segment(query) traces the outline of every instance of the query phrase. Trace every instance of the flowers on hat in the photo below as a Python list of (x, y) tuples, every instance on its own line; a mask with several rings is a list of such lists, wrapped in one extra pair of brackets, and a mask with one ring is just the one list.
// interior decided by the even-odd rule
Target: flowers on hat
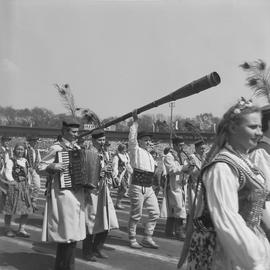
[(241, 98), (235, 106), (234, 111), (233, 109), (233, 114), (240, 114), (242, 110), (253, 106), (252, 100), (247, 100), (243, 97), (241, 97)]

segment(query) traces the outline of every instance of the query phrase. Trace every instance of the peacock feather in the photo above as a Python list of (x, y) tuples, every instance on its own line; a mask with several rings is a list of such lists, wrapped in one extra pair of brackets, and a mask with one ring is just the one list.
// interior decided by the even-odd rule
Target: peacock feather
[(82, 119), (83, 120), (88, 124), (92, 124), (96, 126), (94, 127), (99, 127), (101, 126), (101, 122), (99, 118), (96, 113), (89, 109), (80, 108), (76, 108), (76, 110), (80, 112)]
[(263, 60), (259, 59), (258, 60), (251, 62), (245, 62), (239, 66), (248, 74), (247, 81), (247, 85), (254, 91), (253, 96), (254, 97), (265, 97), (270, 104), (270, 68), (267, 68), (266, 64)]
[(61, 100), (64, 106), (71, 115), (75, 118), (76, 118), (76, 108), (73, 94), (72, 93), (70, 86), (67, 84), (62, 85), (54, 84), (54, 85), (58, 91)]

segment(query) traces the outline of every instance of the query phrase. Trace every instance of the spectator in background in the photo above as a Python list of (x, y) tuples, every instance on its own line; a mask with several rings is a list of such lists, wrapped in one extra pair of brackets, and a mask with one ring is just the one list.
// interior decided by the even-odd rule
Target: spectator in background
[(2, 136), (1, 139), (0, 156), (0, 172), (3, 173), (3, 171), (7, 162), (13, 155), (12, 151), (9, 145), (10, 140), (11, 142), (11, 137), (6, 136)]
[(39, 138), (34, 136), (30, 136), (26, 138), (28, 143), (25, 152), (25, 158), (27, 159), (29, 166), (29, 174), (31, 178), (31, 182), (32, 190), (31, 195), (34, 208), (36, 209), (36, 201), (39, 195), (40, 187), (40, 177), (37, 171), (38, 166), (41, 160), (40, 152), (38, 148), (38, 146)]
[(121, 210), (125, 208), (121, 205), (121, 201), (127, 192), (128, 190), (131, 175), (133, 170), (130, 164), (130, 160), (125, 144), (119, 144), (117, 150), (117, 152), (114, 156), (112, 162), (112, 166), (113, 170), (112, 174), (114, 181), (114, 182), (118, 183), (118, 190), (116, 203), (115, 208)]
[[(150, 153), (153, 157), (155, 161), (155, 167), (153, 179), (153, 189), (156, 196), (158, 197), (158, 196), (160, 189), (160, 184), (161, 186), (160, 180), (162, 167), (161, 166), (160, 168), (160, 164), (158, 160), (158, 154), (155, 150), (151, 150)], [(161, 170), (159, 169), (161, 168)]]
[(187, 206), (188, 212), (189, 212), (192, 206), (194, 198), (196, 186), (201, 167), (204, 161), (205, 155), (206, 146), (203, 140), (199, 140), (194, 142), (195, 152), (189, 156), (190, 163), (189, 161), (190, 167), (189, 176), (187, 186)]
[(173, 148), (165, 148), (164, 151), (163, 164), (164, 162), (165, 171), (167, 176), (164, 188), (164, 195), (161, 208), (161, 217), (167, 218), (166, 224), (165, 231), (166, 236), (171, 237), (176, 237), (178, 233), (181, 241), (185, 238), (185, 233), (184, 222), (186, 218), (186, 201), (185, 186), (186, 184), (185, 179), (185, 175), (189, 170), (189, 166), (188, 162), (183, 160), (182, 154), (184, 142), (181, 137), (174, 137), (172, 141), (173, 143)]

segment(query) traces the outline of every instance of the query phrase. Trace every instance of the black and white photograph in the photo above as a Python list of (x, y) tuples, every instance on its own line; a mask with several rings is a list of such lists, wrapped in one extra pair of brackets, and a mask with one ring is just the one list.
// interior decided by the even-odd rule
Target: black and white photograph
[(270, 15), (270, 0), (12, 0), (0, 0), (0, 270), (249, 270), (270, 270)]

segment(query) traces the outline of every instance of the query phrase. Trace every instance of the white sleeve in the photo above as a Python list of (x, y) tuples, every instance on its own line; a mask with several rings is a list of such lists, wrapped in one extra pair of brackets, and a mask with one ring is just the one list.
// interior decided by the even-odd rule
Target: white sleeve
[(113, 178), (116, 178), (118, 174), (118, 164), (119, 158), (116, 154), (113, 158), (112, 163), (112, 174)]
[(132, 166), (132, 167), (136, 167), (137, 164), (136, 164), (139, 147), (137, 139), (138, 127), (138, 122), (135, 121), (130, 127), (129, 136), (128, 148), (130, 157), (130, 162)]
[(61, 147), (60, 147), (56, 145), (52, 145), (47, 155), (45, 155), (43, 159), (42, 159), (38, 165), (38, 170), (41, 171), (45, 171), (48, 166), (53, 163), (54, 163), (55, 158), (56, 154), (57, 151), (61, 151)]
[(226, 163), (217, 163), (205, 173), (203, 179), (207, 193), (207, 199), (210, 212), (219, 240), (225, 251), (234, 263), (245, 269), (264, 269), (261, 265), (266, 255), (265, 252), (266, 252), (263, 244), (256, 235), (246, 224), (243, 218), (238, 212), (238, 194), (239, 182), (236, 174)]
[(13, 166), (14, 164), (12, 160), (10, 159), (8, 159), (6, 163), (6, 166), (4, 172), (5, 176), (8, 181), (14, 181), (14, 179), (12, 175)]
[(175, 160), (173, 156), (171, 154), (167, 154), (166, 157), (165, 155), (163, 160), (166, 170), (167, 174), (180, 174), (182, 170), (182, 168), (183, 166), (179, 164), (179, 162)]

